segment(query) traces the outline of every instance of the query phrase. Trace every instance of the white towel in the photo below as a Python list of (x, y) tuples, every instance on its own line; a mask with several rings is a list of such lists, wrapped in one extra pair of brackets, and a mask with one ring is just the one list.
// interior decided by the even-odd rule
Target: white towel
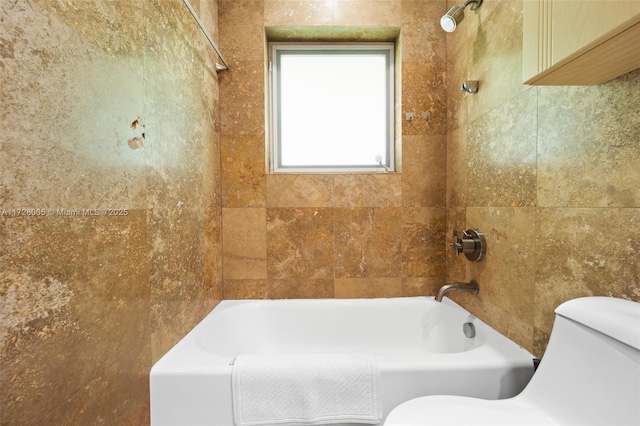
[(381, 420), (382, 412), (378, 388), (379, 375), (377, 362), (371, 354), (248, 354), (237, 356), (232, 371), (232, 387), (234, 418), (236, 426), (275, 425), (315, 425), (345, 423), (379, 424)]

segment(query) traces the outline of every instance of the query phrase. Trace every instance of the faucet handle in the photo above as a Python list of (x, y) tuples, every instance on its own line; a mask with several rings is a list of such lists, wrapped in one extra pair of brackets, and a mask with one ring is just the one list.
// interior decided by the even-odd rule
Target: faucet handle
[(464, 251), (463, 250), (463, 246), (462, 242), (463, 241), (458, 238), (458, 232), (457, 230), (453, 230), (453, 242), (449, 245), (453, 247), (455, 251), (457, 256)]
[(455, 249), (457, 255), (464, 253), (468, 260), (476, 262), (484, 259), (486, 252), (486, 241), (483, 234), (478, 230), (474, 229), (470, 229), (463, 232), (462, 238), (459, 238), (457, 229), (453, 231), (453, 243), (449, 244)]

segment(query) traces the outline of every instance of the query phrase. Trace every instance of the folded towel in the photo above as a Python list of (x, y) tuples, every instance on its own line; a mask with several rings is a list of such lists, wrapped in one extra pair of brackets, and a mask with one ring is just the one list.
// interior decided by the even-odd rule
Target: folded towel
[(236, 426), (274, 425), (315, 425), (345, 423), (377, 424), (381, 421), (382, 409), (379, 399), (378, 384), (378, 366), (372, 354), (248, 354), (237, 356), (232, 371), (232, 386), (234, 418)]

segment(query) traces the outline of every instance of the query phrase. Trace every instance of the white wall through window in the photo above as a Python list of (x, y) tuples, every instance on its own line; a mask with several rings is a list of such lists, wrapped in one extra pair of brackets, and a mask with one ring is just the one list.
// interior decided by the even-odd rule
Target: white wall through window
[(272, 43), (270, 47), (271, 89), (272, 171), (301, 171), (380, 171), (393, 170), (393, 104), (394, 75), (393, 43), (359, 44), (310, 44)]

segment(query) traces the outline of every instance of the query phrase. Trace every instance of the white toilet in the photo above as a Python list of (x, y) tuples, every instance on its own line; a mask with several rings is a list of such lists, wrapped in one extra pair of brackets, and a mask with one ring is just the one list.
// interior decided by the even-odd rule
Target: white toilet
[(392, 409), (383, 426), (439, 425), (640, 425), (640, 303), (608, 297), (585, 297), (566, 302), (557, 308), (555, 321), (548, 347), (539, 367), (528, 385), (518, 396), (503, 400), (487, 400), (455, 396), (429, 396), (413, 399)]

